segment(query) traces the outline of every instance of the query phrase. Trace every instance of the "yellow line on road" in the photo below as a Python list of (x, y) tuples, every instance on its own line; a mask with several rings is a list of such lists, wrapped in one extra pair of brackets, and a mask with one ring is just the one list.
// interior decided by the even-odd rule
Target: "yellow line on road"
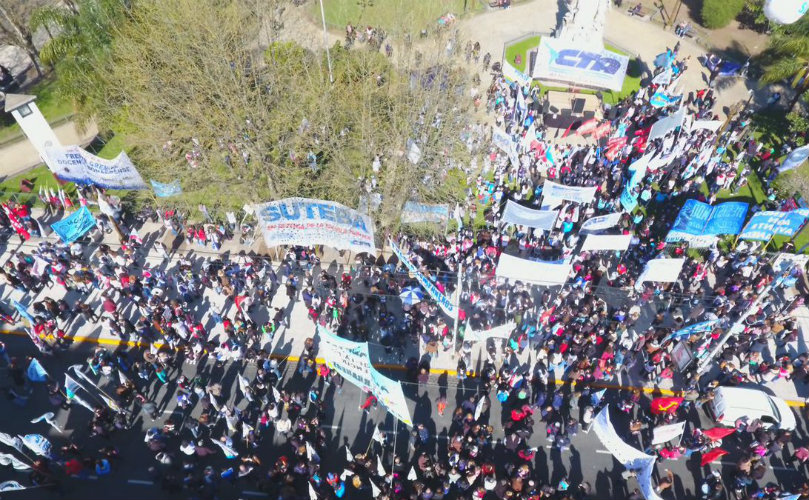
[[(149, 343), (137, 341), (127, 341), (120, 339), (113, 339), (84, 336), (74, 336), (66, 335), (65, 339), (75, 342), (88, 343), (93, 343), (101, 345), (139, 347), (147, 347)], [(587, 384), (591, 387), (615, 390), (631, 390), (640, 389), (643, 393), (659, 396), (669, 396), (682, 395), (682, 392), (652, 387), (637, 387), (597, 382)], [(286, 356), (278, 354), (270, 354), (273, 359), (285, 360), (289, 362), (296, 363), (301, 359), (297, 356)], [(374, 364), (375, 369), (405, 370), (404, 365)], [(457, 370), (430, 369), (430, 374), (457, 376)], [(0, 334), (28, 337), (27, 332), (20, 330), (0, 330)], [(789, 406), (801, 408), (807, 405), (806, 401), (783, 399)], [(167, 344), (157, 342), (153, 344), (158, 348), (167, 347)], [(323, 358), (316, 358), (316, 362), (321, 364), (326, 362)], [(555, 380), (555, 385), (564, 385), (564, 381)], [(476, 376), (472, 373), (471, 377)]]

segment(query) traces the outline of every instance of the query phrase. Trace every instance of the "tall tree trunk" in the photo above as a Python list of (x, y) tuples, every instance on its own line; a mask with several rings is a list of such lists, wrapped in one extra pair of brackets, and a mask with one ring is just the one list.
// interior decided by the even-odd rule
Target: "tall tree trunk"
[(2, 3), (0, 3), (0, 15), (6, 22), (10, 28), (12, 33), (17, 40), (19, 46), (24, 49), (31, 60), (39, 76), (42, 76), (42, 72), (38, 58), (38, 50), (34, 44), (32, 35), (26, 26), (18, 19), (10, 13), (8, 8)]
[(790, 102), (788, 108), (788, 112), (795, 111), (795, 107), (800, 101), (802, 97), (809, 89), (809, 81), (805, 81), (800, 87), (795, 89), (796, 91), (795, 95)]

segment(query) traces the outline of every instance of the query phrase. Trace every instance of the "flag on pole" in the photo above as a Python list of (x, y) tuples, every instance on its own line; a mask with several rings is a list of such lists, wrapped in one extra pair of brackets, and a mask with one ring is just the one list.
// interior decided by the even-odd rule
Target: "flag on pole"
[(414, 467), (411, 467), (411, 468), (408, 474), (407, 479), (413, 481), (411, 480), (416, 480), (418, 476), (417, 475)]
[(475, 420), (477, 420), (481, 417), (485, 404), (485, 396), (481, 396), (479, 401), (477, 403), (474, 416)]
[(347, 461), (352, 462), (353, 462), (354, 458), (352, 454), (348, 445), (346, 445), (346, 457)]
[(44, 368), (36, 358), (33, 358), (30, 363), (26, 372), (28, 379), (33, 382), (45, 382), (49, 378), (48, 374)]
[(600, 403), (604, 396), (606, 392), (606, 389), (602, 389), (591, 394), (591, 404), (593, 407), (597, 407)]
[(651, 403), (651, 411), (655, 414), (673, 414), (684, 400), (682, 397), (663, 397), (659, 398), (655, 398)]
[(313, 486), (310, 481), (310, 483), (308, 483), (308, 488), (310, 500), (317, 500), (317, 494)]
[(0, 432), (0, 442), (9, 446), (15, 449), (20, 452), (24, 452), (23, 449), (23, 445), (22, 440), (18, 437), (14, 437), (6, 433)]
[(0, 465), (10, 465), (16, 470), (21, 471), (30, 470), (31, 466), (24, 462), (20, 460), (11, 454), (4, 453), (0, 453)]
[(717, 441), (734, 433), (736, 429), (732, 427), (729, 428), (716, 427), (703, 431), (703, 434), (708, 437), (712, 441)]
[(56, 422), (55, 418), (55, 414), (52, 412), (48, 412), (29, 421), (32, 423), (37, 423), (43, 421), (47, 423), (59, 432), (62, 433), (63, 431)]
[(721, 448), (715, 448), (710, 451), (702, 455), (701, 460), (701, 466), (704, 466), (718, 459), (723, 456), (728, 454), (729, 452)]
[(40, 434), (28, 434), (21, 438), (24, 445), (36, 454), (50, 459), (52, 446), (48, 439)]
[(225, 455), (227, 459), (232, 459), (238, 457), (239, 453), (229, 445), (218, 440), (211, 439), (212, 442), (221, 448)]
[(274, 386), (272, 386), (272, 390), (274, 399), (276, 403), (280, 402), (281, 400), (281, 395), (279, 390)]
[(375, 499), (376, 498), (380, 495), (381, 491), (374, 483), (373, 481), (370, 481), (372, 490), (372, 495)]
[(382, 477), (383, 477), (387, 474), (385, 469), (381, 462), (381, 459), (378, 455), (377, 460), (377, 474)]
[(123, 409), (115, 401), (103, 394), (99, 394), (99, 396), (107, 405), (112, 411), (119, 413), (123, 411)]

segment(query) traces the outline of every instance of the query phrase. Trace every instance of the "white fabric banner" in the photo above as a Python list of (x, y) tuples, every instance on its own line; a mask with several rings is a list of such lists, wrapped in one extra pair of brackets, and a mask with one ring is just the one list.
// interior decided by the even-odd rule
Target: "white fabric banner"
[(589, 187), (569, 186), (558, 184), (545, 179), (542, 193), (543, 197), (555, 199), (561, 199), (586, 204), (591, 202), (594, 198), (597, 187), (595, 186)]
[(682, 107), (677, 111), (666, 117), (660, 119), (652, 125), (647, 142), (648, 143), (652, 142), (654, 139), (665, 136), (668, 133), (683, 125), (686, 114), (686, 108)]
[(639, 284), (645, 281), (668, 282), (674, 282), (678, 278), (686, 259), (684, 258), (659, 258), (648, 261), (637, 282)]
[(324, 245), (343, 250), (347, 250), (359, 253), (365, 252), (376, 254), (373, 223), (370, 217), (335, 202), (294, 197), (257, 205), (254, 208), (268, 248), (283, 245), (299, 245), (303, 246)]
[(390, 239), (390, 244), (393, 251), (397, 257), (415, 277), (420, 284), (437, 303), (442, 310), (449, 316), (453, 318), (457, 317), (458, 311), (457, 307), (453, 304), (451, 300), (442, 293), (430, 279), (423, 275), (394, 242)]
[(604, 88), (616, 91), (621, 91), (627, 71), (630, 57), (610, 51), (605, 48), (597, 48), (588, 44), (576, 43), (566, 40), (544, 36), (540, 40), (532, 76), (538, 79), (567, 82), (590, 87)]
[(580, 234), (584, 234), (593, 233), (613, 227), (619, 223), (622, 215), (621, 211), (610, 214), (591, 218), (583, 223), (580, 229)]
[(690, 127), (690, 131), (694, 131), (702, 129), (706, 129), (715, 132), (720, 128), (723, 122), (722, 120), (695, 120)]
[(512, 139), (506, 132), (501, 129), (497, 127), (493, 127), (492, 138), (492, 142), (499, 148), (503, 151), (510, 155), (514, 152), (514, 143)]
[(330, 367), (334, 369), (347, 380), (365, 391), (370, 390), (372, 386), (371, 368), (368, 344), (355, 342), (339, 337), (323, 326), (318, 324), (317, 331), (320, 338), (319, 352)]
[(615, 458), (619, 462), (628, 469), (640, 469), (650, 460), (654, 461), (654, 457), (646, 454), (623, 441), (617, 433), (611, 423), (609, 415), (609, 405), (602, 409), (593, 421), (593, 430), (603, 445)]
[(679, 422), (662, 426), (654, 427), (652, 443), (654, 445), (664, 443), (674, 439), (682, 435), (685, 429), (686, 422), (685, 421)]
[(633, 235), (597, 235), (589, 234), (586, 239), (582, 247), (581, 251), (600, 250), (609, 250), (626, 251), (631, 242)]
[(412, 201), (407, 201), (404, 206), (401, 213), (401, 223), (410, 223), (429, 222), (444, 223), (449, 220), (449, 204), (425, 204)]
[(508, 339), (517, 326), (515, 322), (508, 322), (506, 324), (489, 329), (490, 330), (480, 331), (474, 330), (469, 327), (465, 330), (464, 337), (464, 341), (484, 341), (490, 338), (495, 338)]
[(77, 146), (69, 146), (67, 147), (53, 147), (47, 148), (44, 160), (51, 171), (62, 180), (69, 181), (79, 184), (92, 184), (107, 189), (118, 189), (135, 190), (148, 188), (127, 154), (122, 151), (114, 160), (107, 160), (94, 155)]
[(544, 230), (550, 231), (555, 223), (558, 216), (558, 210), (535, 210), (520, 205), (512, 200), (508, 200), (501, 221), (511, 224), (521, 225)]
[(408, 426), (412, 426), (413, 424), (404, 394), (400, 382), (388, 378), (380, 373), (371, 365), (370, 369), (373, 393), (378, 399), (396, 419)]
[(511, 256), (507, 254), (501, 254), (498, 265), (496, 269), (496, 277), (507, 278), (531, 283), (544, 284), (561, 284), (566, 282), (570, 273), (571, 267), (568, 261), (554, 262), (548, 262), (534, 261)]
[(508, 61), (503, 61), (502, 68), (502, 72), (504, 77), (509, 80), (517, 83), (522, 86), (526, 86), (530, 84), (532, 80), (528, 75), (520, 71), (509, 63)]
[(798, 167), (804, 163), (809, 157), (809, 143), (807, 145), (797, 148), (790, 152), (778, 169), (779, 173), (782, 173)]

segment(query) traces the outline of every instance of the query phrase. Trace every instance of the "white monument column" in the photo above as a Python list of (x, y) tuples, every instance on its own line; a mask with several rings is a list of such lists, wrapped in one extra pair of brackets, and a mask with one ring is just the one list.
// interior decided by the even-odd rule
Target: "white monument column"
[(61, 143), (56, 136), (53, 130), (35, 103), (36, 96), (20, 94), (6, 94), (5, 111), (10, 112), (20, 126), (23, 132), (43, 159), (46, 157), (45, 152), (47, 148), (56, 146), (61, 147)]

